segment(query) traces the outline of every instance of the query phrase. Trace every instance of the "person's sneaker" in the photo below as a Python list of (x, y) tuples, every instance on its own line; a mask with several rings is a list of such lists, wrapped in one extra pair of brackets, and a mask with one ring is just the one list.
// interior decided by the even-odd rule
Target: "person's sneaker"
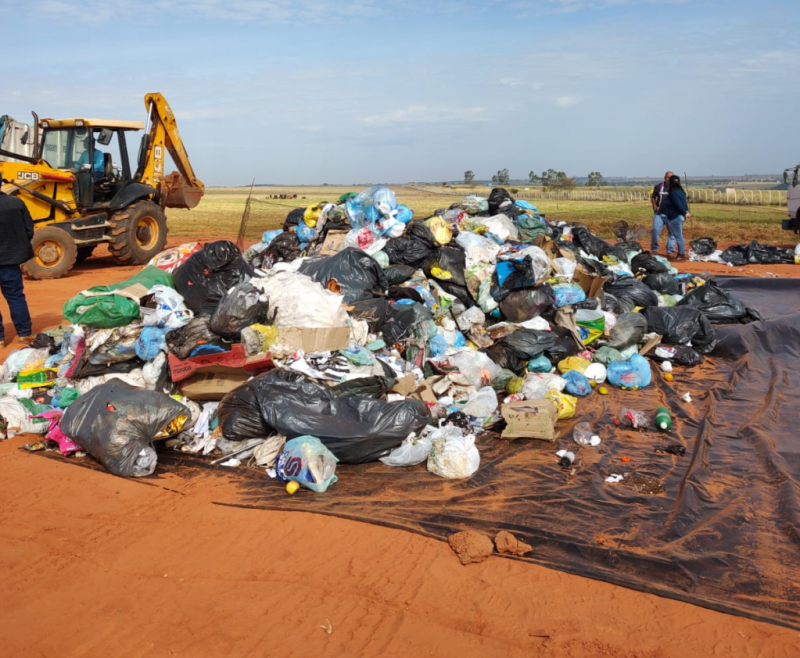
[(686, 261), (686, 259), (685, 255), (680, 254), (674, 258), (675, 263), (676, 262), (679, 262)]
[(30, 345), (33, 342), (34, 338), (33, 336), (18, 336), (15, 342), (26, 345)]

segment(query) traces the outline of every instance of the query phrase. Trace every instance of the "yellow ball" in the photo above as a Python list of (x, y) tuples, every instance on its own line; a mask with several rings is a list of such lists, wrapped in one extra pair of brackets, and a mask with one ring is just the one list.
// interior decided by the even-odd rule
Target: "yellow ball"
[(673, 376), (672, 373), (664, 373), (664, 375), (663, 376), (666, 381), (671, 381), (673, 380)]
[(297, 492), (300, 488), (300, 484), (295, 481), (291, 481), (286, 483), (286, 489), (287, 493), (291, 495)]
[(608, 390), (606, 387), (602, 386), (598, 388), (598, 393), (602, 395), (606, 395), (608, 394)]

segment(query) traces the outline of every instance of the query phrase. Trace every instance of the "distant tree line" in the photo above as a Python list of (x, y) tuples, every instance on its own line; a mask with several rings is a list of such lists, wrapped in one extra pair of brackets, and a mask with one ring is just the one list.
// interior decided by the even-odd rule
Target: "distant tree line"
[[(551, 168), (539, 174), (531, 170), (528, 175), (528, 182), (533, 185), (540, 185), (547, 190), (573, 191), (577, 184), (576, 177), (567, 176), (565, 172), (555, 170)], [(607, 184), (601, 172), (595, 171), (589, 173), (586, 184), (587, 187), (601, 187)], [(510, 181), (509, 169), (505, 167), (492, 176), (491, 182), (495, 185), (508, 185)], [(464, 174), (464, 185), (475, 186), (475, 173), (471, 170), (466, 170)]]

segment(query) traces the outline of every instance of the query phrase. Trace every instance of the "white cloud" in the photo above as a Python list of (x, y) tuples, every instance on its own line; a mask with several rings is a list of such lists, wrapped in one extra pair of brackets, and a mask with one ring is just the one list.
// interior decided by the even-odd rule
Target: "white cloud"
[(480, 122), (489, 120), (486, 108), (479, 107), (469, 108), (458, 108), (434, 107), (423, 105), (413, 105), (403, 109), (392, 110), (383, 114), (366, 116), (362, 119), (365, 125), (378, 126), (427, 123), (460, 122)]
[(567, 108), (572, 107), (581, 102), (581, 98), (577, 96), (566, 95), (557, 97), (554, 102), (559, 107), (563, 108)]

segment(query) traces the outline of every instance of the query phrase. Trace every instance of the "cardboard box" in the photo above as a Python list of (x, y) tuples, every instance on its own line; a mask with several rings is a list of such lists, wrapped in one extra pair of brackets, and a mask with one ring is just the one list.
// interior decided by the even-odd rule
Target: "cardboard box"
[(337, 254), (344, 248), (344, 239), (348, 232), (345, 230), (329, 230), (320, 250), (318, 253), (325, 256)]
[(191, 399), (208, 401), (221, 400), (227, 393), (248, 381), (253, 374), (245, 370), (231, 368), (223, 366), (209, 368), (203, 371), (192, 375), (180, 384), (180, 390), (183, 395)]
[(594, 298), (599, 293), (607, 279), (597, 274), (586, 272), (582, 267), (578, 266), (573, 277), (573, 281), (579, 284), (586, 294), (587, 298)]
[(500, 438), (507, 439), (525, 438), (555, 441), (556, 437), (555, 424), (557, 420), (557, 410), (554, 404), (548, 400), (525, 400), (527, 401), (510, 402), (502, 406), (502, 414), (507, 424)]
[(538, 234), (534, 240), (533, 244), (543, 249), (543, 250), (551, 261), (556, 258), (564, 257), (575, 262), (575, 254), (572, 252), (566, 249), (562, 252), (554, 241), (550, 238), (543, 234)]
[(278, 328), (278, 343), (292, 348), (296, 350), (301, 350), (308, 352), (333, 351), (346, 349), (349, 347), (350, 331), (348, 326), (343, 327), (323, 328)]

